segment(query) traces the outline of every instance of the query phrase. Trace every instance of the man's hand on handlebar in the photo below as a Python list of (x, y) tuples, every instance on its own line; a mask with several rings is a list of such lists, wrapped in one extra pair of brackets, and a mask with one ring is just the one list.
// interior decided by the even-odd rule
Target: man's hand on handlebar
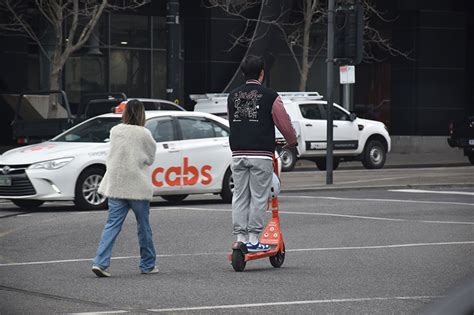
[(285, 149), (298, 146), (298, 142), (294, 142), (296, 143), (293, 143), (289, 144), (291, 143), (287, 143), (281, 148)]
[(286, 149), (288, 148), (295, 147), (299, 144), (297, 142), (293, 143), (286, 143), (288, 142), (284, 139), (280, 138), (275, 140), (277, 145), (282, 147), (282, 149)]

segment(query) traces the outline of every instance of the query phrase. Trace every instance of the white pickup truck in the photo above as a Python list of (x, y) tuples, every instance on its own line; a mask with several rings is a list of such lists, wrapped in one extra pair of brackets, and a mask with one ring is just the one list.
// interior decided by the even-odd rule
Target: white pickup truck
[[(297, 134), (298, 144), (296, 149), (285, 150), (282, 156), (282, 171), (289, 171), (293, 169), (297, 159), (304, 159), (314, 161), (319, 169), (326, 170), (326, 158), (327, 138), (326, 134), (327, 103), (318, 92), (278, 92), (290, 117)], [(377, 121), (357, 118), (355, 114), (349, 112), (335, 103), (333, 109), (333, 126), (334, 154), (333, 168), (337, 169), (340, 161), (360, 160), (366, 169), (378, 169), (384, 166), (387, 154), (391, 148), (391, 140), (386, 126), (382, 123)], [(227, 94), (205, 94), (203, 95), (191, 95), (191, 99), (196, 101), (195, 110), (214, 114), (223, 117), (227, 116)], [(277, 138), (282, 137), (277, 130)]]

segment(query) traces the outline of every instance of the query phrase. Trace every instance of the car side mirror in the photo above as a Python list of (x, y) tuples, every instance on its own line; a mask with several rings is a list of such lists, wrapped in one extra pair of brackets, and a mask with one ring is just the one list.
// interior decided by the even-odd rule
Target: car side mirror
[(357, 117), (355, 113), (351, 113), (349, 117), (351, 122), (355, 120)]

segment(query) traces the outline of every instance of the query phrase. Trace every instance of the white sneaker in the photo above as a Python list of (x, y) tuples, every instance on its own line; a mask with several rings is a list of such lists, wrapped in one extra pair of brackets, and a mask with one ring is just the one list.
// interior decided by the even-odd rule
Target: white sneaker
[(96, 275), (98, 277), (110, 277), (111, 275), (111, 274), (98, 266), (94, 265), (92, 268), (92, 270)]
[(159, 270), (157, 266), (155, 266), (152, 270), (145, 272), (140, 272), (143, 274), (154, 274), (159, 273)]

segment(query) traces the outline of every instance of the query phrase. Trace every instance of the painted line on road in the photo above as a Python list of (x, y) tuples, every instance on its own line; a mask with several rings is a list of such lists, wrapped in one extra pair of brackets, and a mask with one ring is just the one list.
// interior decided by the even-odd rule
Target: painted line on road
[(474, 244), (474, 241), (464, 241), (462, 242), (450, 242), (428, 243), (423, 243), (401, 244), (387, 245), (365, 246), (344, 247), (324, 248), (314, 248), (296, 249), (286, 250), (289, 252), (323, 251), (346, 250), (372, 249), (376, 249), (399, 248), (409, 247), (432, 246), (456, 245)]
[(407, 176), (389, 177), (384, 177), (371, 179), (367, 179), (350, 181), (345, 181), (339, 182), (337, 183), (342, 185), (345, 184), (350, 184), (361, 183), (379, 181), (393, 180), (400, 179), (406, 179), (416, 177), (412, 175), (413, 176)]
[(113, 311), (106, 311), (88, 312), (70, 313), (68, 314), (73, 315), (87, 315), (104, 314), (114, 314), (125, 313), (129, 313), (129, 311), (123, 310), (115, 310)]
[[(357, 219), (386, 221), (405, 222), (429, 223), (434, 224), (446, 224), (469, 225), (474, 225), (474, 222), (450, 221), (419, 220), (400, 219), (392, 218), (378, 217), (368, 216), (352, 215), (344, 214), (322, 213), (307, 212), (287, 211), (279, 211), (280, 214), (306, 215), (313, 216), (319, 216), (340, 217)], [(215, 209), (192, 207), (182, 207), (174, 209), (179, 210), (202, 211), (221, 212), (231, 212), (231, 209)], [(153, 209), (150, 211), (160, 211), (160, 209)], [(166, 211), (170, 211), (167, 208)]]
[(444, 194), (463, 195), (474, 196), (474, 192), (456, 191), (435, 191), (429, 190), (411, 189), (393, 189), (387, 191), (394, 192), (414, 193), (421, 193), (440, 194)]
[(289, 195), (285, 195), (278, 198), (287, 198), (310, 199), (322, 199), (331, 200), (354, 201), (363, 201), (386, 202), (410, 203), (427, 204), (436, 204), (453, 205), (457, 205), (474, 206), (474, 203), (451, 202), (433, 201), (425, 201), (411, 200), (389, 199), (363, 198), (353, 198), (335, 197), (313, 196), (307, 196)]
[(450, 221), (444, 221), (422, 220), (417, 220), (401, 219), (391, 218), (379, 217), (367, 216), (339, 214), (323, 213), (300, 212), (290, 211), (292, 212), (284, 211), (279, 211), (279, 213), (284, 214), (288, 214), (309, 215), (318, 216), (341, 217), (368, 220), (388, 221), (403, 222), (429, 223), (434, 224), (445, 224), (468, 225), (474, 225), (474, 222)]
[(187, 307), (170, 308), (156, 309), (149, 309), (146, 311), (155, 312), (174, 312), (197, 311), (209, 310), (230, 309), (262, 307), (277, 306), (305, 305), (312, 304), (339, 303), (355, 302), (380, 301), (407, 300), (431, 300), (441, 298), (444, 296), (396, 296), (394, 297), (380, 297), (358, 298), (333, 299), (317, 300), (290, 301), (276, 302), (262, 303), (242, 304), (220, 305), (209, 306)]
[[(403, 248), (411, 247), (430, 246), (462, 245), (473, 245), (474, 241), (459, 241), (457, 242), (447, 242), (425, 243), (400, 244), (365, 246), (343, 247), (330, 247), (312, 248), (292, 249), (286, 251), (288, 252), (302, 252), (325, 251), (351, 250), (378, 249)], [(7, 263), (0, 264), (0, 267), (22, 266), (63, 263), (80, 262), (92, 262), (93, 258), (85, 258), (81, 259), (56, 260), (46, 261), (27, 262)], [(208, 252), (206, 253), (171, 254), (163, 254), (155, 256), (158, 258), (191, 257), (200, 256), (209, 256), (220, 255), (224, 256), (228, 254), (228, 252)], [(112, 260), (123, 260), (140, 258), (141, 257), (136, 255), (134, 256), (111, 257)]]

